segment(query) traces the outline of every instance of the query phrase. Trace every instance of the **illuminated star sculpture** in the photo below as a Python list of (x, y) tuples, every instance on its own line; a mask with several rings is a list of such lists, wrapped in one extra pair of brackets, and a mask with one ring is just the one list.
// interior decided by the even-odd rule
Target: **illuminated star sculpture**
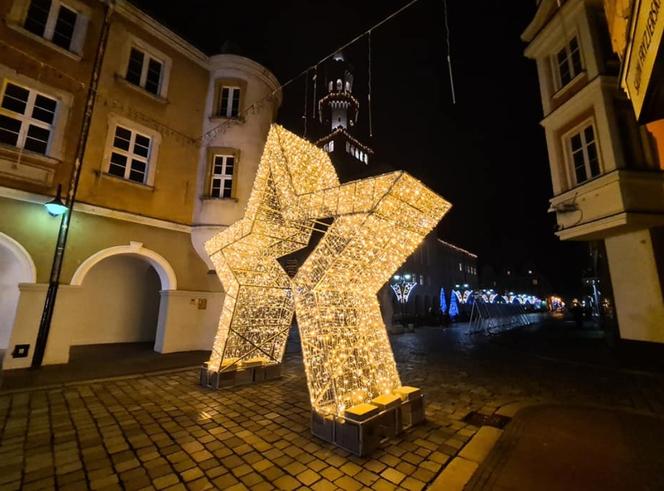
[[(221, 372), (249, 362), (281, 363), (289, 326), (296, 311), (312, 408), (320, 414), (342, 415), (345, 409), (389, 393), (401, 386), (376, 294), (449, 209), (451, 205), (405, 172), (395, 172), (340, 185), (332, 163), (325, 152), (277, 125), (272, 125), (244, 218), (207, 242), (206, 247), (226, 292), (225, 303), (207, 370)], [(276, 259), (307, 246), (314, 230), (324, 231), (323, 237), (291, 280)]]

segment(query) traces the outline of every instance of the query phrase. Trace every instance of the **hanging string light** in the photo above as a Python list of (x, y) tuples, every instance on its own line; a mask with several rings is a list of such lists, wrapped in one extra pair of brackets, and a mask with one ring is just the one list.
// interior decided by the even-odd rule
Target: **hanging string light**
[(368, 93), (367, 97), (368, 109), (369, 135), (371, 137), (373, 136), (372, 113), (371, 97), (372, 91), (372, 56), (371, 52), (372, 48), (371, 30), (369, 30), (367, 35), (368, 45)]
[(451, 48), (450, 31), (448, 19), (449, 19), (447, 5), (447, 0), (443, 0), (444, 24), (445, 30), (445, 34), (447, 53), (447, 61), (450, 84), (451, 92), (452, 103), (456, 104), (455, 88), (454, 83), (452, 64)]
[(303, 137), (306, 138), (307, 134), (308, 107), (308, 92), (309, 78), (308, 73), (304, 78), (305, 83), (304, 98), (304, 108), (302, 117), (304, 121)]
[(316, 116), (316, 109), (317, 103), (316, 105), (317, 95), (317, 83), (318, 73), (318, 69), (317, 65), (314, 69), (313, 82), (313, 89), (312, 110), (312, 120), (314, 120), (315, 122)]
[[(315, 63), (306, 68), (271, 92), (254, 103), (248, 106), (247, 110), (251, 109), (257, 104), (261, 104), (273, 99), (282, 90), (309, 73), (312, 69), (316, 69), (320, 65), (340, 52), (354, 44), (372, 31), (375, 30), (404, 11), (412, 6), (421, 0), (412, 0), (384, 18), (349, 41), (332, 51)], [(219, 134), (225, 132), (228, 127), (228, 122), (223, 122), (201, 135), (199, 141), (205, 143)], [(240, 111), (240, 116), (244, 115), (244, 111)]]

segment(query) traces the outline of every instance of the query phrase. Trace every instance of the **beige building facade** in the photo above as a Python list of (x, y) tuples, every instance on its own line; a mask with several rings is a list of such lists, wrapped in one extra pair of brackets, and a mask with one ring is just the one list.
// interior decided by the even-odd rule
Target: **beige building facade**
[(613, 50), (603, 3), (599, 0), (540, 0), (534, 19), (521, 36), (528, 45), (524, 54), (537, 63), (543, 113), (541, 124), (545, 130), (553, 189), (550, 212), (555, 213), (558, 225), (556, 235), (563, 240), (596, 241), (605, 248), (613, 295), (606, 300), (615, 305), (620, 337), (627, 340), (664, 342), (663, 260), (664, 212), (664, 165), (660, 127), (639, 124), (628, 99), (620, 88), (621, 62)]
[[(60, 218), (50, 216), (43, 206), (62, 184), (64, 199), (71, 184), (96, 53), (104, 53), (99, 66), (97, 95), (92, 112), (56, 304), (43, 363), (67, 363), (72, 346), (110, 343), (150, 343), (154, 350), (162, 353), (211, 348), (224, 295), (216, 275), (211, 272), (201, 243), (215, 231), (234, 222), (243, 210), (268, 131), (280, 103), (279, 83), (268, 70), (249, 59), (234, 55), (208, 56), (124, 0), (110, 3), (94, 0), (0, 0), (0, 98), (0, 350), (4, 349), (3, 368), (8, 369), (30, 367), (49, 279)], [(106, 18), (110, 24), (105, 44), (101, 35)]]

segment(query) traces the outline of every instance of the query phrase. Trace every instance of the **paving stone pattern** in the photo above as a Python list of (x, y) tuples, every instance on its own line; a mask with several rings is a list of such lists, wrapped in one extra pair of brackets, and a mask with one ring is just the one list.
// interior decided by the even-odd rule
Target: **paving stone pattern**
[(602, 371), (537, 359), (486, 339), (470, 338), (459, 330), (426, 328), (391, 339), (404, 384), (423, 387), (427, 400), (427, 422), (382, 445), (370, 458), (357, 458), (310, 435), (310, 409), (300, 354), (292, 352), (286, 359), (283, 379), (257, 385), (214, 391), (198, 387), (196, 370), (42, 389), (0, 395), (0, 489), (216, 489), (419, 490), (427, 486), (479, 429), (461, 421), (471, 409), (491, 415), (501, 405), (522, 401), (543, 400), (617, 405), (644, 411), (658, 411), (663, 399), (661, 379)]
[(311, 436), (309, 426), (310, 409), (300, 360), (290, 360), (285, 367), (286, 376), (279, 381), (221, 391), (210, 391), (197, 386), (195, 370), (168, 374), (4, 395), (0, 397), (0, 489), (194, 489), (289, 489), (423, 489), (477, 429), (433, 410), (427, 423), (382, 446), (370, 459), (357, 458)]

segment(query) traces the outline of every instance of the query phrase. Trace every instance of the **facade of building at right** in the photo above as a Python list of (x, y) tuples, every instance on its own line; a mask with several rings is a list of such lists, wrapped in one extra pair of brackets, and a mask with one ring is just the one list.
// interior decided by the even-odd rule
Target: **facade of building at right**
[[(661, 0), (538, 0), (536, 15), (521, 36), (528, 44), (524, 55), (536, 61), (544, 116), (541, 122), (546, 134), (553, 190), (550, 211), (557, 215), (557, 237), (563, 240), (594, 241), (606, 255), (619, 330), (621, 339), (664, 343), (664, 122), (663, 83), (664, 49), (660, 48), (664, 18), (660, 11)], [(612, 290), (605, 281), (601, 286), (606, 292)]]

